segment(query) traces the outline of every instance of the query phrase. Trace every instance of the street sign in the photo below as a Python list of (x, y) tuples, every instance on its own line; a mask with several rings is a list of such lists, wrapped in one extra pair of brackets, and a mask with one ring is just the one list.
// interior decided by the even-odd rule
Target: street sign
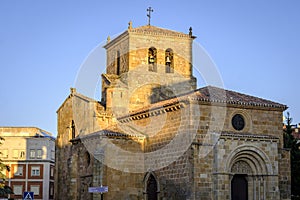
[(89, 193), (104, 193), (108, 192), (108, 186), (101, 186), (99, 187), (89, 187), (88, 190)]
[(34, 192), (24, 192), (23, 196), (23, 200), (34, 200)]

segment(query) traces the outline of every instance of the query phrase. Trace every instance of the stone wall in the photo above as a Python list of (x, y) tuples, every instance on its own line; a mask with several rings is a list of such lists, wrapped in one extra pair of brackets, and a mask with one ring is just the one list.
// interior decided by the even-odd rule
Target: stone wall
[[(179, 185), (181, 190), (189, 193), (188, 198), (203, 199), (230, 199), (231, 182), (234, 172), (232, 172), (230, 166), (235, 163), (229, 164), (234, 154), (245, 149), (244, 156), (252, 154), (253, 158), (257, 162), (251, 164), (252, 166), (261, 167), (261, 171), (249, 172), (248, 176), (249, 186), (249, 198), (259, 199), (260, 198), (275, 199), (279, 198), (279, 187), (282, 187), (278, 179), (281, 175), (279, 169), (279, 156), (278, 152), (282, 143), (282, 133), (280, 127), (281, 110), (258, 109), (253, 107), (229, 107), (205, 104), (196, 105), (192, 102), (185, 105), (180, 109), (169, 112), (157, 112), (158, 114), (149, 118), (137, 117), (134, 123), (148, 136), (145, 142), (145, 152), (154, 152), (162, 149), (173, 141), (182, 131), (191, 132), (197, 127), (197, 133), (194, 138), (192, 144), (183, 155), (167, 165), (167, 166), (154, 171), (157, 176), (160, 183), (160, 196), (170, 198), (173, 193), (168, 190), (169, 185)], [(245, 119), (245, 127), (242, 131), (238, 131), (233, 128), (231, 122), (232, 117), (237, 113), (242, 114)], [(159, 157), (149, 157), (147, 161), (153, 163), (160, 159)], [(192, 169), (185, 172), (180, 170), (182, 165), (191, 167)], [(197, 108), (201, 111), (193, 115), (190, 111)], [(165, 158), (171, 155), (162, 154), (159, 155)], [(158, 162), (163, 166), (164, 162)], [(175, 147), (172, 151), (177, 151)], [(237, 155), (236, 159), (241, 159)], [(287, 167), (286, 162), (283, 166)]]
[[(215, 185), (216, 189), (214, 194), (216, 199), (230, 199), (230, 185), (232, 177), (235, 173), (242, 174), (247, 174), (248, 180), (248, 188), (249, 199), (279, 199), (278, 182), (278, 140), (274, 139), (259, 138), (255, 138), (248, 137), (244, 138), (226, 135), (221, 137), (218, 143), (214, 148), (214, 152), (216, 157), (214, 163), (214, 180), (217, 185)], [(243, 169), (241, 165), (239, 171), (235, 171), (232, 167), (240, 161), (245, 162), (249, 167), (249, 169)]]
[[(88, 141), (80, 142), (83, 140), (79, 140), (72, 143), (70, 147), (70, 155), (67, 161), (67, 165), (64, 167), (64, 171), (67, 171), (67, 178), (64, 187), (67, 192), (65, 195), (69, 199), (100, 199), (100, 193), (89, 193), (87, 188), (92, 187), (108, 186), (109, 192), (104, 194), (104, 199), (139, 199), (143, 198), (143, 173), (134, 173), (133, 169), (127, 169), (128, 170), (133, 172), (126, 172), (126, 166), (136, 167), (131, 160), (126, 165), (125, 162), (131, 157), (124, 155), (119, 155), (119, 159), (109, 148), (104, 150), (104, 155), (102, 159), (97, 153), (97, 149), (92, 150), (86, 145), (93, 145)], [(124, 138), (124, 140), (119, 138), (110, 137), (108, 142), (128, 151), (140, 151), (140, 145), (135, 145), (132, 140)], [(58, 197), (55, 199), (63, 199)], [(113, 168), (118, 166), (118, 169)], [(106, 136), (99, 136), (100, 138)], [(112, 163), (117, 162), (119, 163)]]
[(165, 51), (169, 48), (173, 49), (174, 55), (174, 70), (179, 74), (187, 78), (192, 78), (192, 65), (191, 67), (192, 59), (192, 39), (187, 37), (162, 36), (160, 35), (150, 34), (145, 37), (145, 35), (136, 33), (130, 33), (130, 47), (129, 45), (130, 50), (129, 59), (130, 63), (129, 68), (130, 70), (142, 65), (148, 64), (148, 49), (151, 47), (155, 47), (157, 50), (157, 64), (162, 66), (165, 65)]
[[(99, 198), (99, 194), (87, 194), (87, 187), (101, 184), (109, 186), (109, 193), (104, 194), (106, 198), (111, 199), (126, 197), (130, 199), (140, 199), (145, 198), (147, 173), (155, 174), (159, 187), (159, 195), (161, 199), (230, 199), (231, 182), (234, 172), (232, 167), (239, 159), (245, 161), (250, 166), (257, 166), (247, 172), (247, 176), (249, 183), (249, 198), (260, 199), (258, 198), (274, 199), (283, 198), (288, 199), (289, 193), (283, 191), (289, 191), (290, 183), (288, 166), (289, 158), (287, 152), (279, 150), (282, 143), (281, 130), (279, 129), (281, 112), (276, 110), (267, 110), (252, 108), (227, 107), (207, 104), (194, 101), (182, 101), (166, 106), (153, 108), (128, 116), (129, 121), (124, 118), (120, 121), (121, 127), (132, 127), (126, 131), (131, 134), (139, 134), (146, 139), (139, 140), (131, 137), (121, 138), (107, 137), (110, 143), (125, 151), (140, 153), (141, 159), (135, 160), (126, 153), (111, 150), (107, 148), (105, 155), (105, 166), (91, 155), (90, 168), (87, 164), (87, 152), (92, 153), (82, 143), (70, 143), (70, 133), (66, 131), (66, 127), (72, 119), (72, 100), (67, 100), (58, 113), (59, 117), (59, 129), (60, 133), (57, 142), (57, 159), (61, 160), (57, 168), (57, 173), (59, 177), (56, 195), (68, 194), (71, 199), (79, 199), (83, 196), (90, 198)], [(238, 113), (245, 117), (245, 128), (241, 131), (236, 131), (231, 124), (231, 118)], [(242, 152), (247, 157), (240, 156), (238, 152)], [(261, 171), (250, 171), (257, 168)], [(98, 112), (99, 117), (102, 112)], [(276, 122), (271, 120), (276, 118)], [(119, 168), (114, 166), (124, 166)], [(63, 183), (64, 187), (60, 187)]]
[[(250, 101), (246, 95), (235, 94), (235, 101), (219, 98), (215, 101), (198, 90), (188, 96), (180, 96), (196, 89), (196, 81), (192, 73), (192, 43), (194, 38), (191, 34), (185, 34), (152, 26), (133, 28), (131, 23), (126, 31), (105, 45), (107, 52), (107, 74), (102, 75), (102, 98), (101, 103), (77, 93), (73, 88), (71, 94), (58, 110), (58, 131), (56, 157), (59, 164), (56, 168), (56, 200), (63, 196), (69, 199), (100, 199), (99, 194), (89, 194), (86, 189), (90, 186), (109, 185), (109, 192), (104, 195), (106, 199), (146, 199), (148, 177), (154, 178), (157, 183), (159, 199), (231, 199), (231, 181), (235, 174), (244, 174), (249, 184), (249, 199), (280, 199), (288, 199), (290, 187), (289, 153), (283, 149), (282, 130), (282, 109), (273, 104), (269, 107)], [(232, 119), (237, 113), (243, 116), (245, 126), (239, 131), (232, 126)], [(174, 73), (166, 70), (166, 49), (172, 49)], [(149, 64), (149, 48), (156, 48), (155, 64)], [(224, 94), (215, 94), (229, 98), (224, 90)]]
[(56, 141), (56, 162), (59, 163), (56, 167), (55, 180), (56, 180), (55, 189), (55, 198), (59, 199), (67, 194), (69, 199), (75, 199), (79, 197), (83, 191), (77, 191), (78, 186), (82, 181), (85, 185), (90, 180), (80, 179), (78, 176), (78, 167), (82, 166), (77, 162), (82, 161), (79, 157), (82, 150), (79, 147), (72, 145), (71, 140), (87, 135), (109, 126), (112, 120), (110, 115), (103, 113), (103, 108), (97, 102), (77, 93), (72, 87), (70, 96), (65, 101), (57, 111), (58, 121), (58, 133)]
[[(138, 31), (129, 29), (119, 36), (105, 45), (107, 52), (107, 74), (120, 76), (112, 78), (110, 83), (103, 82), (102, 87), (103, 102), (109, 111), (111, 109), (115, 112), (117, 116), (126, 114), (131, 111), (161, 100), (176, 96), (183, 93), (196, 89), (196, 80), (192, 74), (192, 44), (193, 38), (185, 34), (177, 33), (167, 30), (162, 30), (151, 26), (146, 28), (147, 35)], [(173, 50), (173, 59), (174, 73), (166, 73), (165, 52), (168, 48)], [(157, 49), (156, 57), (155, 70), (153, 71), (149, 70), (148, 60), (148, 50), (152, 47)], [(157, 34), (157, 31), (163, 31), (163, 34)], [(119, 58), (116, 57), (119, 53)], [(117, 68), (121, 70), (118, 72)]]
[[(106, 59), (107, 66), (106, 70), (108, 74), (113, 74), (120, 75), (118, 74), (120, 71), (120, 74), (128, 71), (129, 67), (129, 42), (129, 38), (128, 34), (123, 34), (120, 36), (115, 40), (107, 44), (105, 47), (107, 51), (106, 56), (107, 54), (107, 61)], [(119, 72), (117, 72), (117, 62), (119, 62), (120, 66)]]
[(288, 149), (279, 149), (279, 161), (278, 159), (279, 165), (279, 185), (280, 195), (281, 199), (290, 199), (291, 195), (291, 176), (290, 157), (290, 150)]

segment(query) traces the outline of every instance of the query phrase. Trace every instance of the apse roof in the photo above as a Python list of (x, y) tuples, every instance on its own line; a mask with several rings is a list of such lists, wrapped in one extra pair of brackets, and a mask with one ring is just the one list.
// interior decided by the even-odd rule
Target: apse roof
[(228, 106), (249, 107), (256, 107), (262, 109), (276, 109), (283, 110), (287, 109), (287, 106), (282, 104), (261, 98), (233, 91), (225, 89), (212, 86), (207, 86), (190, 92), (168, 99), (143, 107), (133, 111), (127, 115), (119, 118), (124, 118), (138, 114), (142, 114), (144, 112), (149, 112), (149, 110), (164, 109), (172, 105), (179, 104), (177, 103), (193, 100), (197, 101), (201, 104), (219, 104)]
[(287, 107), (288, 106), (261, 98), (244, 94), (237, 92), (216, 87), (212, 86), (207, 86), (202, 88), (195, 90), (194, 95), (195, 96), (197, 100), (202, 101), (214, 102), (219, 103), (223, 103), (235, 105), (254, 106), (260, 107), (264, 107), (277, 108), (286, 109)]

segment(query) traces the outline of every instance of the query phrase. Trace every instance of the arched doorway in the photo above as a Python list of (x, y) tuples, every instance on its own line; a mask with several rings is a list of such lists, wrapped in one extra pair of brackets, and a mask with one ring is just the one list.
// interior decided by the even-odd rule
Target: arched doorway
[(147, 200), (155, 200), (159, 199), (157, 197), (157, 193), (158, 189), (157, 182), (154, 176), (151, 174), (148, 179), (147, 182), (147, 190), (146, 188), (147, 196)]
[(273, 175), (273, 170), (272, 163), (266, 153), (259, 148), (255, 146), (251, 145), (240, 145), (230, 153), (227, 159), (227, 170), (225, 170), (229, 172), (229, 187), (230, 189), (229, 194), (232, 200), (239, 199), (266, 199), (268, 192), (275, 197), (274, 191), (270, 192), (270, 191), (267, 185), (271, 181), (273, 184), (272, 180), (269, 179), (270, 175)]
[(234, 200), (248, 200), (248, 182), (246, 178), (247, 175), (240, 174), (235, 174), (233, 177), (232, 181), (231, 179), (231, 199)]

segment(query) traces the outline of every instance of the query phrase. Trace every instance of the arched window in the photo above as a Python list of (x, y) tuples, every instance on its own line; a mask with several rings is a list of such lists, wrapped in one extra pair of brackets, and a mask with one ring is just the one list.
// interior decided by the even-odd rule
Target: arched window
[(174, 69), (173, 56), (173, 50), (169, 48), (165, 51), (165, 59), (166, 73), (174, 73)]
[(116, 69), (116, 74), (119, 75), (121, 74), (120, 61), (120, 51), (117, 51), (117, 56)]
[(153, 71), (156, 72), (157, 70), (157, 51), (155, 47), (152, 47), (148, 49), (148, 59), (149, 71)]
[(90, 164), (91, 160), (89, 152), (85, 152), (84, 157), (84, 163), (86, 166), (87, 168)]
[(74, 120), (72, 120), (71, 129), (72, 138), (70, 139), (74, 139), (75, 137), (75, 125)]

